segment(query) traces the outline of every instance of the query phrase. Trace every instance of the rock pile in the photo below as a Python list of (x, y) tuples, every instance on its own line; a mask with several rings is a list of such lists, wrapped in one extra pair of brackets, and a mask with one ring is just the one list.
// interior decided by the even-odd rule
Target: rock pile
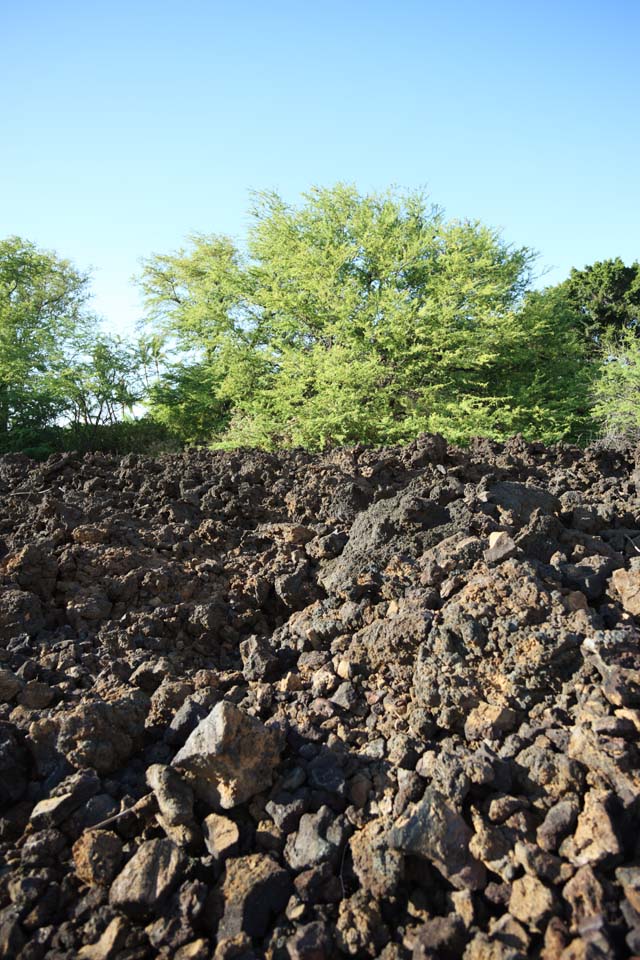
[(61, 455), (39, 464), (14, 454), (0, 459), (0, 954), (6, 960), (209, 960), (330, 960), (336, 958), (508, 960), (614, 958), (640, 954), (640, 451), (479, 441), (463, 452), (429, 435), (403, 448), (338, 450), (326, 455), (198, 452), (160, 458)]

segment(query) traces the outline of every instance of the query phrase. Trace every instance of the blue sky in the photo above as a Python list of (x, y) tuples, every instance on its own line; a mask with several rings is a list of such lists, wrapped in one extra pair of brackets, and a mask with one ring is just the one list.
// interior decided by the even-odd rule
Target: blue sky
[(315, 2), (167, 0), (31, 0), (28, 4), (0, 2), (2, 114), (0, 129), (0, 236), (17, 233), (94, 270), (95, 304), (112, 331), (129, 330), (141, 311), (131, 279), (144, 255), (175, 249), (190, 231), (220, 232), (243, 238), (250, 189), (275, 188), (292, 201), (309, 186), (351, 180), (363, 190), (423, 186), (450, 216), (470, 216), (502, 228), (507, 241), (537, 248), (548, 283), (564, 278), (571, 267), (618, 255), (629, 263), (640, 256), (639, 3), (635, 0), (539, 0), (535, 3), (497, 0), (423, 0)]

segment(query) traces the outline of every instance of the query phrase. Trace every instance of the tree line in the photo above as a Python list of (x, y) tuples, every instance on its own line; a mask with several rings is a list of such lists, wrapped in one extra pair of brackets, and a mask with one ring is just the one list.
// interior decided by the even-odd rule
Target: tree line
[(535, 254), (527, 247), (512, 247), (498, 232), (475, 220), (451, 220), (419, 192), (362, 194), (350, 185), (312, 190), (295, 206), (271, 192), (254, 195), (249, 233), (242, 247), (222, 235), (193, 235), (184, 248), (144, 260), (138, 281), (144, 293), (145, 313), (136, 337), (125, 339), (105, 333), (90, 308), (90, 277), (62, 258), (16, 236), (0, 242), (0, 451), (25, 450), (39, 457), (58, 449), (144, 450), (188, 444), (321, 448), (337, 444), (406, 442), (420, 433), (438, 431), (457, 443), (479, 435), (501, 440), (516, 433), (545, 441), (585, 441), (600, 436), (640, 439), (640, 264), (625, 265), (618, 257), (572, 271), (565, 282), (534, 290)]

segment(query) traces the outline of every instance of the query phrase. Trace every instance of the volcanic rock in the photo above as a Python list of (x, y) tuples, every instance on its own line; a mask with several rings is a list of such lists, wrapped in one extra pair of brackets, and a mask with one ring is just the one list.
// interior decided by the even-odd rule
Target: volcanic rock
[(291, 891), (291, 880), (289, 874), (267, 855), (257, 854), (227, 861), (221, 891), (224, 901), (224, 911), (218, 930), (218, 938), (232, 937), (244, 932), (251, 937), (264, 936), (271, 917), (284, 909)]
[(155, 960), (217, 960), (463, 957), (467, 960), (606, 958), (639, 954), (640, 634), (635, 598), (640, 562), (640, 449), (623, 445), (587, 447), (476, 440), (463, 450), (426, 435), (401, 448), (271, 452), (191, 450), (157, 457), (100, 453), (56, 455), (44, 464), (14, 453), (0, 457), (0, 860), (0, 956), (25, 960)]
[(390, 845), (405, 854), (422, 857), (430, 862), (458, 889), (482, 889), (486, 882), (486, 870), (469, 852), (469, 842), (474, 834), (461, 816), (447, 801), (446, 797), (433, 788), (428, 788), (421, 801), (411, 807), (395, 824), (390, 835)]
[(146, 917), (161, 910), (163, 903), (178, 883), (186, 864), (186, 859), (180, 850), (168, 839), (148, 840), (142, 844), (111, 885), (109, 900), (111, 906), (134, 919)]
[(197, 794), (210, 803), (224, 809), (235, 807), (271, 785), (273, 774), (279, 763), (282, 746), (277, 731), (270, 729), (229, 702), (225, 701), (218, 704), (193, 732), (173, 760), (174, 765), (188, 774)]

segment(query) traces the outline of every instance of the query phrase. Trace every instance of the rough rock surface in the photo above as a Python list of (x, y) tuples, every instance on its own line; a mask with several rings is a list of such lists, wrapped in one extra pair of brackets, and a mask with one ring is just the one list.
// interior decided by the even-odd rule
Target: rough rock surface
[(506, 960), (640, 956), (640, 450), (478, 441), (463, 451), (427, 435), (402, 448), (337, 450), (324, 455), (198, 452), (159, 458), (64, 454), (39, 464), (17, 454), (0, 460), (0, 960), (261, 960), (331, 960), (339, 958)]

